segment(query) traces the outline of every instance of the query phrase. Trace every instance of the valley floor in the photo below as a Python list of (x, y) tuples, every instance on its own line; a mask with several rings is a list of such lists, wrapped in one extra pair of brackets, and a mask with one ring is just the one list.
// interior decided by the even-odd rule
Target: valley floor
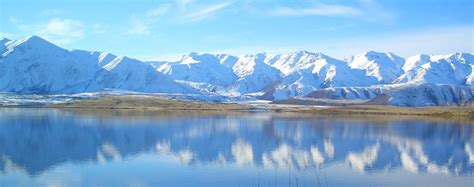
[[(469, 121), (474, 121), (474, 107), (425, 107), (415, 108), (390, 106), (370, 105), (332, 106), (301, 105), (279, 104), (274, 104), (266, 102), (252, 102), (230, 103), (212, 103), (170, 99), (157, 96), (141, 95), (123, 95), (121, 96), (109, 96), (66, 103), (52, 104), (41, 106), (21, 106), (24, 107), (56, 108), (64, 109), (113, 110), (159, 111), (203, 111), (207, 112), (211, 111), (216, 112), (240, 112), (245, 111), (249, 112), (256, 111), (291, 112), (304, 113), (310, 115), (332, 115), (340, 117), (342, 116), (363, 117), (369, 116), (374, 117), (383, 116), (383, 118), (412, 117), (455, 119), (461, 119)], [(20, 107), (18, 106), (6, 106), (9, 107)]]

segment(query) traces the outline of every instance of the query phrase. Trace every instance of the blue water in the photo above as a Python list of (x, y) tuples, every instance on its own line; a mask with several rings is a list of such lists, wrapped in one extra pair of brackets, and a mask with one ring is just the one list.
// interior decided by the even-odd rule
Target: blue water
[(49, 109), (0, 109), (0, 186), (474, 186), (474, 125), (463, 122), (433, 121), (416, 119), (408, 120), (378, 120), (344, 119), (329, 117), (315, 117), (305, 114), (286, 114), (265, 112), (221, 114), (201, 114), (182, 112), (159, 113), (80, 111), (64, 111)]

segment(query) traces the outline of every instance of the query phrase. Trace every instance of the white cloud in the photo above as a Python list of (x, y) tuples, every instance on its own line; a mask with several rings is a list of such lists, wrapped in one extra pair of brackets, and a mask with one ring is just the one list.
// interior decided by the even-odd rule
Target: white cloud
[(103, 25), (99, 24), (93, 24), (92, 27), (92, 31), (97, 34), (101, 34), (106, 32), (106, 29)]
[(397, 17), (396, 14), (387, 8), (381, 5), (374, 0), (360, 0), (360, 7), (364, 10), (364, 14), (363, 18), (366, 20), (371, 21), (381, 21), (386, 23), (390, 23), (396, 21)]
[(59, 18), (56, 17), (51, 19), (47, 22), (43, 24), (19, 24), (15, 26), (25, 35), (38, 35), (48, 40), (58, 44), (69, 44), (81, 39), (85, 36), (85, 31), (84, 26), (79, 20)]
[(200, 8), (200, 10), (189, 13), (182, 16), (183, 19), (188, 22), (199, 21), (207, 18), (214, 14), (216, 12), (227, 7), (232, 4), (229, 2), (225, 2), (221, 3), (215, 4), (205, 6)]
[(295, 16), (293, 17), (301, 16), (315, 16), (338, 17), (345, 17), (356, 18), (361, 19), (367, 21), (377, 21), (382, 23), (389, 24), (396, 20), (397, 16), (393, 12), (387, 8), (381, 5), (373, 0), (361, 0), (351, 5), (343, 4), (339, 4), (317, 3), (309, 5), (296, 7), (282, 6), (278, 6), (275, 8), (264, 11), (269, 15), (276, 16)]
[(361, 4), (363, 6), (378, 6), (378, 2), (377, 4), (376, 0), (359, 0), (359, 4)]
[(20, 31), (13, 35), (5, 33), (3, 37), (10, 37), (14, 39), (28, 35), (37, 35), (46, 39), (54, 43), (64, 45), (70, 44), (85, 38), (87, 33), (102, 34), (107, 32), (105, 25), (97, 23), (86, 24), (81, 21), (74, 19), (54, 17), (44, 22), (34, 23), (25, 23), (24, 20), (15, 19), (15, 23), (11, 23)]
[(177, 0), (176, 2), (178, 6), (181, 10), (186, 9), (190, 4), (194, 2), (194, 0)]
[(130, 28), (128, 29), (127, 34), (136, 35), (147, 35), (151, 33), (150, 30), (149, 24), (148, 24), (143, 21), (136, 19), (134, 19)]
[(200, 21), (210, 17), (220, 10), (230, 5), (230, 2), (225, 2), (216, 4), (206, 5), (196, 5), (193, 0), (180, 0), (172, 4), (163, 4), (155, 8), (147, 10), (144, 14), (138, 15), (133, 15), (131, 18), (131, 24), (129, 28), (126, 33), (130, 35), (148, 35), (152, 33), (151, 29), (158, 23), (161, 16), (169, 16), (170, 19), (176, 19), (183, 22), (189, 22)]
[(319, 4), (318, 4), (311, 7), (300, 8), (280, 7), (277, 8), (271, 11), (270, 13), (274, 15), (283, 16), (358, 16), (363, 14), (361, 10), (357, 8), (348, 6), (339, 5)]
[(133, 35), (148, 35), (152, 32), (150, 27), (157, 22), (159, 17), (166, 15), (170, 10), (173, 6), (170, 4), (163, 4), (155, 8), (147, 10), (144, 15), (139, 16), (133, 15), (131, 18), (131, 23), (129, 28), (126, 33), (126, 34)]
[(165, 4), (161, 5), (153, 9), (151, 9), (147, 11), (146, 12), (146, 16), (149, 17), (156, 17), (161, 16), (167, 13), (171, 7), (171, 5), (169, 4)]

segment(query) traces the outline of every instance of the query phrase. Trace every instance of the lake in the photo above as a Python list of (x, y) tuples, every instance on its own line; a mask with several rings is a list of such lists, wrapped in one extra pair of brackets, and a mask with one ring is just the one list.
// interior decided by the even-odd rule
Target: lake
[(386, 119), (382, 115), (379, 119), (365, 118), (340, 118), (297, 114), (264, 112), (220, 113), (165, 112), (158, 113), (125, 111), (64, 111), (52, 109), (23, 109), (5, 108), (0, 110), (0, 186), (236, 186), (389, 186), (474, 186), (474, 125), (462, 122), (420, 119)]

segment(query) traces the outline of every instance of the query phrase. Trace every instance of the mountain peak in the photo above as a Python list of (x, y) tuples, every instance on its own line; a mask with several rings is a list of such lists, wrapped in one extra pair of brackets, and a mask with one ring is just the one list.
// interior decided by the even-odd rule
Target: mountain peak
[(198, 56), (201, 54), (197, 52), (191, 52), (187, 55), (184, 56), (186, 56), (193, 57)]
[(7, 43), (11, 41), (10, 40), (6, 38), (1, 38), (0, 41), (0, 55), (3, 54), (3, 53), (6, 48)]
[(51, 44), (53, 44), (48, 41), (47, 40), (35, 35), (31, 35), (33, 36), (30, 36), (24, 39), (23, 41), (26, 42), (33, 42), (37, 43), (46, 42)]
[(34, 35), (33, 35), (26, 38), (19, 40), (17, 40), (11, 44), (11, 48), (19, 46), (30, 46), (41, 47), (41, 48), (45, 47), (49, 47), (53, 46), (59, 48), (59, 47), (52, 43), (38, 36)]
[[(64, 55), (68, 53), (69, 53), (69, 51), (58, 46), (40, 37), (34, 35), (23, 39), (11, 41), (4, 44), (3, 51), (5, 51), (4, 55), (10, 54), (12, 53), (22, 55), (25, 53), (30, 52), (36, 53), (36, 55), (53, 54), (58, 54), (60, 53)], [(16, 49), (20, 49), (21, 50), (16, 50)]]
[[(118, 56), (103, 67), (105, 69), (109, 71), (119, 66), (122, 67), (127, 67), (131, 65), (132, 64), (135, 66), (140, 66), (140, 65), (142, 62), (132, 58), (125, 56)], [(144, 62), (143, 65), (145, 65)], [(140, 63), (135, 63), (138, 62)]]
[(311, 51), (302, 50), (300, 51), (299, 51), (291, 53), (291, 54), (299, 56), (306, 56), (304, 55), (308, 56), (310, 55), (315, 56), (319, 58), (326, 58), (327, 56), (322, 53), (310, 52)]
[(390, 52), (380, 52), (374, 51), (370, 50), (372, 51), (368, 51), (360, 55), (367, 57), (367, 59), (372, 60), (379, 58), (383, 58), (388, 57), (388, 58), (399, 57), (394, 54)]
[(138, 61), (138, 60), (131, 58), (127, 56), (118, 56), (120, 57), (116, 57), (116, 61), (119, 62), (125, 62), (134, 61)]
[(182, 55), (181, 57), (181, 61), (187, 59), (194, 59), (202, 55), (201, 53), (195, 52), (190, 52), (190, 53)]
[(460, 53), (453, 53), (452, 56), (454, 56), (458, 58), (459, 59), (464, 59), (462, 58), (466, 59), (470, 59), (474, 58), (474, 54), (470, 53), (462, 52), (458, 52)]
[(305, 54), (309, 54), (313, 53), (305, 50), (301, 50), (301, 51), (298, 52), (300, 53)]
[(449, 58), (449, 61), (454, 62), (458, 62), (470, 64), (474, 64), (474, 55), (469, 53), (465, 53), (461, 52), (462, 53), (454, 53), (447, 55), (440, 55), (433, 57), (433, 59), (438, 60), (446, 59), (447, 61)]
[(390, 83), (399, 76), (403, 73), (402, 68), (403, 64), (405, 63), (405, 59), (394, 54), (389, 52), (384, 52), (368, 51), (358, 55), (353, 56), (348, 59), (349, 66), (352, 68), (364, 70), (367, 76), (376, 77), (380, 84), (385, 84)]
[(6, 38), (0, 38), (0, 43), (3, 44), (8, 42), (11, 41), (10, 39)]
[(193, 52), (186, 55), (184, 55), (181, 59), (182, 63), (185, 64), (192, 64), (201, 62), (206, 63), (220, 63), (219, 58), (219, 54), (200, 53)]
[(423, 54), (420, 54), (407, 58), (407, 61), (417, 61), (426, 62), (430, 61), (431, 57), (431, 55)]
[(371, 50), (369, 51), (368, 51), (362, 54), (367, 57), (372, 56), (377, 56), (384, 55), (386, 54), (382, 52), (378, 52)]

